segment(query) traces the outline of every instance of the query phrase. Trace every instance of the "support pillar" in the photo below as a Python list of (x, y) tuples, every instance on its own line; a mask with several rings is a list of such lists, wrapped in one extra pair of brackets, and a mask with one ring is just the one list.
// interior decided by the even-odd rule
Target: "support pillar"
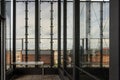
[(50, 33), (51, 39), (51, 43), (50, 41), (51, 45), (51, 69), (53, 67), (54, 63), (54, 58), (53, 45), (53, 1), (51, 1), (51, 18), (50, 19), (51, 23), (51, 27), (50, 25), (51, 29), (51, 35)]
[[(39, 26), (40, 28), (39, 23), (39, 0), (35, 0), (35, 60), (36, 62), (39, 61)], [(37, 68), (39, 66), (34, 66)]]
[(65, 70), (66, 70), (66, 66), (67, 62), (66, 64), (67, 54), (67, 0), (64, 0), (63, 3), (63, 65)]
[(60, 69), (61, 61), (61, 0), (58, 0), (58, 66)]
[(74, 13), (73, 17), (74, 15), (73, 21), (74, 19), (73, 24), (73, 80), (79, 80), (79, 69), (78, 71), (76, 67), (78, 67), (80, 66), (79, 63), (80, 65), (79, 60), (79, 55), (80, 51), (79, 53), (80, 45), (80, 1), (78, 0), (74, 0), (73, 5), (73, 11), (74, 11), (73, 15)]
[(100, 7), (100, 66), (102, 69), (103, 65), (103, 2), (101, 2)]
[[(13, 63), (16, 62), (16, 0), (13, 0)], [(16, 67), (16, 65), (13, 65), (13, 69), (17, 68)]]

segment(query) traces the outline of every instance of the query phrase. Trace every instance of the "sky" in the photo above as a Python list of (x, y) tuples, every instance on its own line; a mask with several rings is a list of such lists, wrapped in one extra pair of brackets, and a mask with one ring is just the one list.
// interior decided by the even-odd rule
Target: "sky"
[[(40, 22), (41, 28), (41, 38), (50, 38), (50, 3), (42, 3), (41, 6), (41, 18)], [(95, 38), (99, 38), (100, 36), (100, 32), (99, 28), (100, 24), (100, 7), (99, 3), (95, 3), (91, 4), (91, 31), (90, 38)], [(25, 5), (24, 3), (17, 3), (16, 12), (16, 20), (17, 34), (17, 38), (25, 38)], [(35, 38), (35, 27), (34, 29), (35, 21), (35, 10), (34, 3), (29, 3), (28, 8), (28, 18), (29, 16), (28, 23), (29, 27), (28, 28), (28, 38)], [(67, 38), (73, 38), (73, 4), (71, 3), (69, 3), (67, 7)], [(85, 3), (81, 3), (80, 11), (80, 34), (81, 38), (85, 38), (86, 36), (86, 5)], [(103, 15), (104, 13), (103, 17), (104, 35), (105, 38), (109, 38), (109, 4), (107, 3), (105, 3), (104, 8)], [(54, 7), (54, 9), (53, 16), (54, 14), (53, 25), (54, 26), (53, 31), (54, 35), (52, 36), (55, 38), (57, 38), (57, 7), (57, 3), (54, 3), (53, 5)], [(40, 48), (45, 49), (50, 49), (50, 39), (42, 39), (40, 44)], [(9, 31), (10, 21), (8, 20), (12, 19), (10, 17), (10, 4), (8, 4), (6, 10), (7, 8), (7, 27), (8, 29), (7, 34), (9, 38)], [(99, 48), (100, 45), (99, 44), (100, 40), (94, 40), (92, 39), (91, 42), (91, 48)], [(30, 49), (34, 49), (34, 45), (35, 45), (34, 39), (29, 39), (28, 48)], [(73, 40), (71, 39), (67, 39), (67, 49), (72, 49), (72, 44)], [(17, 49), (21, 49), (21, 40), (17, 40)], [(104, 46), (108, 47), (109, 45), (109, 40), (107, 39), (105, 40), (104, 41)], [(57, 49), (57, 40), (54, 40), (53, 47), (54, 45), (54, 49)], [(60, 37), (63, 37), (63, 13), (62, 15), (62, 25), (61, 23), (62, 29), (62, 36)], [(63, 49), (63, 45), (62, 43), (62, 47)], [(62, 40), (61, 40), (62, 42), (64, 41)], [(63, 9), (63, 6), (62, 7)], [(8, 47), (9, 49), (9, 46)]]

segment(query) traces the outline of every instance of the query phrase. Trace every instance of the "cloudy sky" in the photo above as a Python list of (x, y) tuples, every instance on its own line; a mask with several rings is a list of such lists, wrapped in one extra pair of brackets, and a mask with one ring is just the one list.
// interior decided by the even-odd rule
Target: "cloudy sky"
[[(41, 28), (40, 33), (41, 31), (41, 38), (50, 38), (50, 12), (51, 6), (50, 8), (50, 3), (42, 3), (41, 6), (41, 18), (40, 22)], [(98, 3), (92, 3), (91, 6), (91, 31), (90, 38), (99, 38), (100, 36), (100, 4)], [(25, 3), (17, 3), (16, 12), (17, 17), (16, 15), (17, 21), (16, 19), (17, 34), (17, 38), (25, 38)], [(35, 9), (34, 9), (35, 7), (34, 3), (30, 2), (28, 6), (28, 18), (29, 16), (28, 23), (29, 27), (28, 28), (28, 38), (35, 38)], [(72, 3), (68, 3), (67, 8), (67, 38), (73, 38), (73, 5)], [(85, 3), (81, 3), (80, 12), (80, 31), (81, 31), (80, 34), (81, 38), (85, 38), (86, 36), (86, 5)], [(103, 25), (104, 29), (103, 30), (104, 36), (105, 38), (109, 38), (109, 5), (108, 3), (104, 3), (103, 18)], [(53, 31), (54, 35), (52, 36), (55, 38), (57, 38), (57, 7), (57, 3), (54, 3), (53, 5), (54, 9), (53, 16), (54, 14), (53, 25), (54, 26)], [(41, 49), (50, 49), (50, 39), (41, 39), (41, 43), (40, 45)], [(91, 48), (99, 48), (100, 40), (96, 39), (97, 40), (91, 40)], [(6, 10), (7, 8), (7, 19), (8, 17), (7, 25), (9, 28), (10, 24), (10, 20), (9, 22), (10, 16), (10, 4), (8, 4)], [(29, 49), (34, 49), (34, 45), (35, 45), (34, 39), (29, 39), (29, 41), (28, 45)], [(72, 49), (72, 39), (67, 39), (68, 45), (67, 43), (67, 48), (70, 49)], [(17, 40), (17, 49), (21, 49), (21, 40)], [(104, 46), (107, 47), (109, 46), (109, 40), (105, 39), (107, 40), (104, 40)], [(57, 49), (57, 40), (54, 40), (54, 49)], [(63, 36), (63, 14), (62, 16), (62, 38)], [(8, 27), (8, 31), (7, 35), (9, 35), (9, 29)], [(109, 0), (105, 0), (103, 1), (107, 1)], [(97, 0), (92, 0), (95, 1)], [(99, 0), (102, 1), (104, 0)], [(85, 0), (81, 0), (83, 1)]]

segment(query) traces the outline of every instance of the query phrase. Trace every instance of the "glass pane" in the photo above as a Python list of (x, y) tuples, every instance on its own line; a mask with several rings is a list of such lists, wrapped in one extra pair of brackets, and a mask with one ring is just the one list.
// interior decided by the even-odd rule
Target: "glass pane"
[(72, 51), (73, 47), (73, 16), (72, 18), (73, 14), (73, 3), (71, 2), (67, 2), (67, 53), (66, 51), (67, 55), (66, 53), (67, 57), (66, 61), (67, 65), (66, 63), (67, 68), (67, 72), (71, 75), (72, 78), (73, 70), (72, 72), (73, 68), (73, 57), (72, 59), (73, 55)]
[[(87, 75), (83, 75), (79, 76), (86, 80), (89, 78), (91, 80), (95, 80), (95, 78), (91, 77), (93, 76), (101, 80), (108, 80), (108, 76), (109, 76), (108, 72), (107, 72), (109, 68), (109, 4), (108, 2), (104, 3), (103, 4), (103, 9), (101, 6), (102, 3), (100, 2), (94, 2), (90, 3), (86, 2), (81, 2), (80, 5), (80, 36), (80, 63), (79, 68), (83, 70), (83, 73), (87, 74), (87, 73), (92, 75), (92, 76)], [(103, 72), (96, 74), (95, 72), (99, 71), (100, 68), (104, 71), (103, 69), (105, 69), (105, 73)], [(103, 19), (102, 25), (103, 24), (101, 28), (101, 21), (103, 15)], [(102, 16), (101, 14), (101, 10), (103, 10), (103, 14)], [(102, 33), (103, 33), (103, 36), (101, 40), (101, 37)], [(102, 31), (104, 31), (101, 33), (101, 29), (103, 27)], [(85, 79), (84, 76), (86, 76), (86, 77)], [(102, 64), (102, 68), (101, 66)], [(104, 43), (101, 43), (102, 42)]]
[(11, 66), (10, 67), (11, 61), (11, 2), (6, 2), (6, 25), (7, 23), (6, 28), (6, 66), (7, 64), (6, 69), (8, 70)]

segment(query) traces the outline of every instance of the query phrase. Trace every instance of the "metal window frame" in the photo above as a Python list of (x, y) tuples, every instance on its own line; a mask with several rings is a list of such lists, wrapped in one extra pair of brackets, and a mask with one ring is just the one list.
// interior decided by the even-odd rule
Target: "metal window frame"
[[(119, 68), (119, 0), (110, 0), (110, 11), (111, 9), (110, 14), (110, 71), (109, 75), (110, 73), (109, 77), (110, 75), (110, 80), (119, 80), (119, 71), (120, 73)], [(73, 57), (74, 63), (74, 68), (73, 66), (74, 70), (73, 68), (74, 73), (73, 80), (79, 79), (77, 78), (78, 76), (76, 74), (78, 71), (77, 72), (75, 67), (77, 64), (76, 60), (77, 61), (76, 59), (75, 59), (77, 55), (75, 52), (77, 51), (79, 46), (78, 45), (78, 48), (76, 44), (80, 41), (76, 42), (75, 41), (79, 40), (78, 39), (77, 35), (76, 38), (74, 38), (74, 45), (73, 49), (75, 54), (74, 55), (74, 59)], [(15, 57), (16, 49), (16, 40), (15, 42), (16, 36), (16, 32), (14, 31), (16, 31), (16, 27), (15, 24), (16, 26), (16, 21), (15, 16), (16, 18), (15, 14), (16, 16), (15, 10), (16, 12), (15, 7), (15, 3), (12, 3), (14, 4), (13, 11), (14, 9), (13, 22), (14, 22), (13, 25), (14, 29), (13, 27), (13, 33), (15, 33), (15, 34), (12, 35), (14, 36), (13, 39), (14, 37), (13, 41), (14, 41), (13, 45), (14, 49), (13, 48), (14, 54), (13, 56)], [(75, 24), (75, 22), (80, 23), (77, 21), (79, 21), (77, 17), (75, 15), (74, 18), (74, 35), (79, 34), (78, 32), (80, 32), (75, 30), (77, 29), (79, 30), (77, 25), (79, 24)], [(80, 14), (77, 14), (78, 12), (78, 5), (77, 1), (79, 0), (74, 0), (74, 8), (75, 12), (74, 10), (74, 16), (75, 14), (78, 15)], [(14, 60), (12, 61), (15, 61), (15, 59), (13, 58)], [(15, 0), (14, 0), (14, 2), (17, 1)], [(113, 54), (114, 53), (116, 54)]]

